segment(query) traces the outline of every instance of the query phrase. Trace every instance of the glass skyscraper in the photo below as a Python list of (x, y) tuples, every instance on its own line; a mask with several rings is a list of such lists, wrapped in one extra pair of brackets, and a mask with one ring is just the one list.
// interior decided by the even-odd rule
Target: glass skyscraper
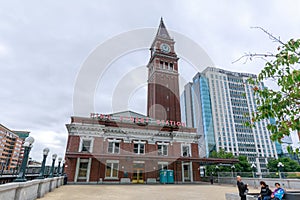
[[(249, 162), (254, 163), (257, 167), (258, 172), (266, 171), (266, 165), (269, 158), (277, 158), (275, 143), (271, 141), (269, 132), (266, 127), (268, 122), (267, 120), (256, 123), (256, 127), (246, 127), (244, 123), (251, 120), (251, 115), (256, 109), (256, 102), (252, 86), (247, 81), (250, 77), (255, 78), (255, 74), (233, 72), (208, 66), (202, 73), (197, 73), (194, 77), (190, 89), (192, 98), (184, 98), (186, 103), (190, 101), (193, 106), (189, 106), (185, 105), (185, 114), (191, 113), (192, 116), (186, 117), (186, 119), (193, 119), (192, 125), (197, 128), (198, 133), (201, 137), (199, 143), (199, 155), (205, 157), (209, 157), (210, 151), (222, 149), (235, 155), (244, 155), (248, 157)], [(259, 85), (262, 89), (263, 84)]]

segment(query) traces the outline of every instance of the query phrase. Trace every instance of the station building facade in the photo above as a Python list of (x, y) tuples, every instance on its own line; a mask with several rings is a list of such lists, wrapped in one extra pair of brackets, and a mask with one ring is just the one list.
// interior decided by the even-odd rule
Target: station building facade
[(68, 140), (65, 158), (66, 160), (65, 170), (68, 176), (69, 182), (82, 182), (93, 183), (106, 182), (129, 183), (154, 183), (159, 181), (159, 172), (163, 169), (169, 169), (174, 171), (174, 179), (175, 183), (195, 182), (201, 180), (199, 170), (201, 164), (210, 163), (233, 163), (238, 161), (236, 159), (228, 160), (217, 159), (199, 158), (198, 142), (199, 137), (195, 128), (190, 128), (181, 122), (181, 117), (179, 87), (178, 58), (175, 51), (175, 41), (170, 36), (162, 19), (161, 20), (158, 30), (150, 49), (150, 58), (147, 65), (148, 75), (147, 116), (135, 112), (127, 111), (105, 115), (101, 114), (92, 114), (88, 117), (81, 117), (75, 116), (71, 117), (71, 123), (66, 125), (68, 132)]
[[(66, 125), (69, 133), (66, 157), (67, 166), (66, 171), (71, 182), (112, 182), (129, 181), (133, 183), (155, 182), (159, 180), (159, 171), (162, 169), (169, 169), (174, 170), (174, 181), (187, 182), (199, 181), (200, 177), (198, 169), (199, 167), (197, 138), (195, 129), (182, 126), (174, 126), (162, 124), (155, 120), (150, 119), (143, 115), (128, 111), (109, 115), (109, 118), (102, 119), (98, 117), (87, 118), (79, 117), (71, 117), (71, 123)], [(140, 123), (141, 119), (149, 122)]]

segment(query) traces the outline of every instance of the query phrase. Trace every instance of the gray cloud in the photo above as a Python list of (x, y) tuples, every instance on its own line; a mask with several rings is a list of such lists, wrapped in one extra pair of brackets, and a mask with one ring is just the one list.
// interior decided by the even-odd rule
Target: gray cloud
[[(70, 117), (73, 113), (72, 98), (75, 81), (81, 65), (93, 49), (106, 40), (120, 33), (139, 28), (158, 26), (159, 18), (163, 16), (168, 29), (179, 32), (189, 37), (199, 44), (208, 54), (216, 65), (229, 70), (257, 73), (264, 66), (262, 61), (232, 64), (232, 62), (245, 52), (263, 52), (274, 51), (277, 45), (270, 41), (266, 35), (257, 30), (250, 29), (251, 26), (261, 26), (281, 37), (283, 41), (293, 38), (299, 37), (300, 29), (299, 25), (300, 17), (297, 13), (300, 6), (298, 1), (257, 1), (198, 1), (194, 0), (180, 1), (140, 1), (136, 0), (122, 1), (97, 0), (92, 1), (64, 1), (60, 2), (46, 1), (1, 1), (0, 6), (0, 95), (0, 122), (9, 128), (20, 130), (29, 130), (36, 139), (31, 156), (35, 159), (40, 160), (43, 147), (51, 147), (51, 153), (57, 153), (62, 157), (64, 153), (67, 137), (66, 123), (70, 122)], [(117, 60), (106, 78), (98, 83), (97, 91), (95, 98), (97, 112), (109, 112), (112, 104), (112, 89), (128, 70), (147, 64), (150, 52), (142, 51)], [(145, 112), (146, 100), (144, 87), (134, 93), (128, 103), (130, 109)], [(180, 65), (184, 79), (190, 78), (194, 75), (188, 62), (181, 60)]]

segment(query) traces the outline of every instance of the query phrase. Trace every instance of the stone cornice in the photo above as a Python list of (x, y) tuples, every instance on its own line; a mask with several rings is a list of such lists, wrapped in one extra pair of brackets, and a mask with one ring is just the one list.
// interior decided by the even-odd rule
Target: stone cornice
[(103, 137), (104, 139), (111, 138), (116, 138), (121, 139), (125, 142), (130, 142), (134, 140), (143, 140), (148, 141), (149, 144), (153, 144), (159, 141), (172, 142), (182, 142), (193, 143), (197, 141), (196, 133), (184, 132), (175, 131), (173, 132), (153, 130), (141, 129), (136, 129), (116, 127), (106, 127), (102, 125), (84, 124), (79, 124), (74, 123), (74, 124), (66, 124), (68, 131), (69, 135), (88, 136), (99, 137)]

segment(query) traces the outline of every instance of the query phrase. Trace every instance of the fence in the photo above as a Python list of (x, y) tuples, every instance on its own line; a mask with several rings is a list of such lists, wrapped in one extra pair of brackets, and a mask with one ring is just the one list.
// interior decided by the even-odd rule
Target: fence
[(248, 173), (250, 172), (240, 173), (242, 172), (234, 173), (220, 172), (218, 175), (218, 182), (222, 184), (231, 184), (236, 185), (236, 177), (237, 175), (241, 176), (244, 183), (246, 183), (255, 188), (259, 188), (259, 183), (261, 180), (265, 181), (268, 185), (273, 186), (277, 182), (281, 183), (281, 184), (283, 188), (292, 189), (300, 189), (300, 172), (283, 172), (281, 178), (279, 178), (279, 174), (275, 172), (265, 173)]
[(0, 185), (0, 199), (3, 200), (33, 200), (37, 198), (43, 197), (46, 193), (53, 191), (56, 188), (60, 187), (64, 182), (64, 178), (62, 175), (61, 177), (47, 178), (45, 179), (33, 180), (25, 182), (17, 182)]
[[(0, 173), (0, 184), (3, 184), (11, 182), (16, 178), (19, 172), (17, 171), (19, 170), (1, 170)], [(27, 168), (26, 169), (25, 176), (27, 180), (32, 180), (38, 177), (40, 172), (41, 168), (40, 166), (36, 167), (31, 167), (31, 166)], [(45, 166), (44, 177), (47, 178), (50, 174), (51, 166)], [(54, 175), (58, 176), (58, 167), (54, 167)]]
[(240, 176), (246, 178), (274, 178), (291, 179), (300, 179), (300, 172), (281, 172), (281, 178), (279, 172), (265, 172), (261, 173), (247, 172), (220, 172), (218, 173), (219, 177), (234, 177), (234, 178), (239, 175)]

